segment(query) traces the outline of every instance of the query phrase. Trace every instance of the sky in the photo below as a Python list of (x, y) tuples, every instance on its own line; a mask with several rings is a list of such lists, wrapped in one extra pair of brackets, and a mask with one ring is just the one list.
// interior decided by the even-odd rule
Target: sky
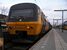
[[(62, 13), (61, 12), (57, 12), (53, 10), (59, 10), (57, 9), (62, 10), (63, 10), (67, 9), (67, 0), (0, 0), (0, 9), (3, 7), (8, 9), (8, 12), (6, 14), (8, 15), (9, 10), (12, 5), (20, 3), (28, 2), (37, 4), (41, 9), (47, 17), (48, 21), (52, 23), (50, 24), (53, 24), (53, 20), (51, 19), (62, 19)], [(65, 20), (63, 21), (67, 20), (67, 11), (65, 11), (64, 14), (64, 18)], [(61, 23), (61, 20), (58, 22)]]

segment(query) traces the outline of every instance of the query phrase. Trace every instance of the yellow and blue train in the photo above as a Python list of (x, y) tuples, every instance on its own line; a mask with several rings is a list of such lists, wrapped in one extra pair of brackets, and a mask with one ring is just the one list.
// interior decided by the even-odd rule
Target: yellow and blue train
[[(21, 4), (16, 4), (12, 6), (11, 7), (10, 9), (8, 18), (6, 23), (7, 27), (7, 32), (9, 33), (6, 33), (10, 36), (19, 36), (23, 37), (32, 36), (30, 37), (35, 36), (33, 37), (37, 36), (40, 36), (42, 34), (46, 34), (46, 32), (47, 32), (52, 28), (51, 24), (47, 21), (45, 15), (41, 10), (39, 7), (40, 6), (35, 5), (37, 4), (31, 3), (19, 3)], [(6, 36), (7, 36), (7, 35), (6, 34)]]
[(67, 30), (67, 22), (66, 20), (63, 24), (63, 29), (66, 30)]

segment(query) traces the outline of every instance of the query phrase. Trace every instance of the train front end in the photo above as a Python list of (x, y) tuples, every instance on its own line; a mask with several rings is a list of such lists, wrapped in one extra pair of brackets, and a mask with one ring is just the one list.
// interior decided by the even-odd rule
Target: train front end
[[(17, 9), (15, 5), (15, 9), (13, 7), (12, 10), (11, 10), (9, 15), (8, 22), (6, 24), (8, 28), (7, 31), (10, 35), (24, 35), (22, 36), (27, 35), (35, 36), (40, 34), (42, 26), (41, 23), (41, 18), (39, 16), (38, 18), (37, 11), (36, 7), (34, 5), (35, 8), (31, 8), (34, 6), (30, 7), (29, 6), (31, 5), (27, 6), (29, 4), (27, 4), (25, 8), (21, 8), (24, 6), (22, 4), (22, 6), (19, 10), (19, 7), (17, 7)], [(24, 3), (24, 5), (25, 5), (25, 4)], [(19, 5), (18, 4), (18, 6), (19, 6)]]
[(8, 26), (8, 30), (7, 28), (8, 33), (12, 35), (17, 35), (15, 34), (20, 35), (38, 35), (40, 33), (41, 29), (41, 27), (39, 23), (37, 22), (8, 22), (7, 24)]

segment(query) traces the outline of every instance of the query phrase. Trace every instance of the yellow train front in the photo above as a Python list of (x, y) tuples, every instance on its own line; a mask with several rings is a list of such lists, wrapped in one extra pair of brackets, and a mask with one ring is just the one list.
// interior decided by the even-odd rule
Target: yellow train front
[(24, 37), (29, 36), (38, 36), (42, 34), (43, 32), (44, 34), (49, 31), (50, 27), (49, 29), (49, 25), (47, 21), (46, 20), (45, 16), (41, 10), (36, 4), (30, 3), (20, 3), (22, 4), (17, 4), (12, 6), (10, 9), (8, 20), (6, 23), (7, 27), (7, 31), (9, 35), (14, 36), (15, 35), (16, 37), (16, 35)]
[(61, 29), (67, 30), (67, 22), (66, 20), (63, 24), (63, 28)]

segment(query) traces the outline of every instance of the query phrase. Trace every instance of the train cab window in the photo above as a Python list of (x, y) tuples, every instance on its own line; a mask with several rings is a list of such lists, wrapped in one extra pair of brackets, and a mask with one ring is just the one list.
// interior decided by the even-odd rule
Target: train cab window
[(14, 22), (18, 21), (22, 21), (24, 22), (28, 21), (26, 22), (31, 21), (36, 21), (37, 20), (37, 16), (36, 18), (33, 10), (34, 9), (25, 9), (21, 10), (13, 10), (10, 15), (9, 20), (9, 21), (13, 22), (14, 20)]

